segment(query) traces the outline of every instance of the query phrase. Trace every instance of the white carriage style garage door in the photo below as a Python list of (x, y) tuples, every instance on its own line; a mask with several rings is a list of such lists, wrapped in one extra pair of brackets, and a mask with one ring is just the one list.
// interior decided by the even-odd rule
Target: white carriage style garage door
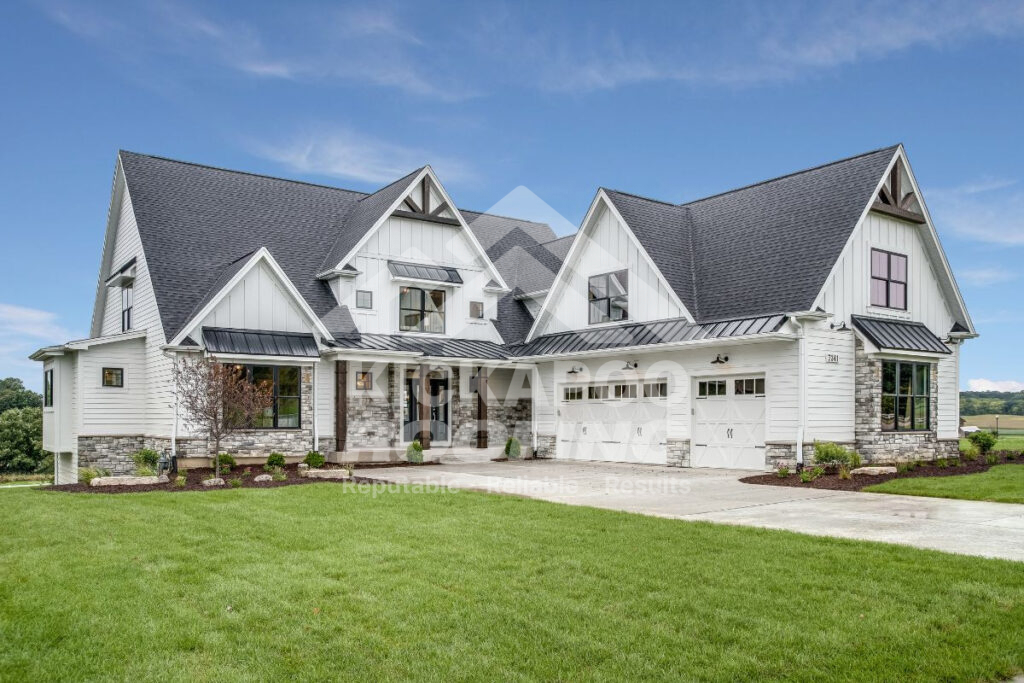
[(666, 464), (667, 397), (668, 391), (667, 380), (657, 380), (652, 382), (617, 382), (602, 384), (563, 386), (561, 390), (558, 420), (558, 458), (657, 464)]
[(721, 379), (704, 379), (697, 381), (694, 394), (694, 428), (692, 444), (691, 463), (693, 467), (729, 468), (759, 470), (765, 470), (765, 380), (763, 376), (746, 376)]

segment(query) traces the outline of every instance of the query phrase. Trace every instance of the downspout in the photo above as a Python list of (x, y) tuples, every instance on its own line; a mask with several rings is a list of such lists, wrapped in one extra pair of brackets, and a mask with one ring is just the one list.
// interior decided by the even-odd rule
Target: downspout
[[(173, 422), (171, 438), (171, 456), (172, 460), (178, 455), (176, 450), (179, 415), (179, 397), (178, 382), (175, 377), (174, 386), (174, 405)], [(175, 366), (175, 371), (177, 371), (177, 357), (173, 355), (172, 360)]]
[(317, 371), (319, 360), (312, 364), (312, 385), (311, 398), (313, 405), (313, 450), (319, 453), (319, 439), (318, 416), (318, 394)]

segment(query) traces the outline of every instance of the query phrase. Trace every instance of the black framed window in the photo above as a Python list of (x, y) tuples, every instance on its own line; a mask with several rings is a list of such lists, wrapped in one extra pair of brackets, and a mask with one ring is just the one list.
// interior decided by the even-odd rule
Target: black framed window
[(122, 332), (126, 332), (132, 329), (132, 324), (134, 297), (133, 284), (129, 283), (121, 287), (121, 306), (122, 304), (121, 318)]
[(107, 387), (115, 387), (119, 388), (124, 386), (123, 368), (103, 367), (102, 370), (102, 386)]
[(765, 395), (765, 382), (764, 378), (744, 378), (734, 380), (734, 395), (747, 395), (760, 397)]
[(373, 292), (368, 290), (357, 290), (356, 295), (356, 308), (361, 309), (373, 309)]
[(238, 367), (248, 381), (259, 384), (270, 383), (273, 388), (273, 399), (271, 405), (253, 421), (253, 428), (266, 429), (298, 429), (301, 423), (301, 369), (296, 366), (271, 366), (245, 365)]
[(477, 301), (471, 301), (469, 309), (470, 309), (470, 317), (473, 318), (480, 319), (484, 318), (484, 306), (483, 302)]
[(613, 272), (590, 277), (588, 281), (589, 323), (592, 324), (613, 321), (621, 321), (628, 320), (628, 270), (621, 270)]
[(907, 269), (908, 263), (907, 256), (877, 249), (871, 249), (871, 305), (902, 310), (907, 310)]
[(373, 377), (372, 372), (368, 371), (356, 371), (355, 388), (358, 390), (371, 390), (373, 385)]
[(53, 369), (48, 369), (44, 371), (44, 407), (53, 407)]
[(709, 381), (700, 381), (698, 384), (698, 398), (706, 398), (710, 396), (726, 396), (726, 380), (711, 380)]
[(609, 390), (608, 385), (588, 386), (588, 400), (608, 400)]
[(633, 384), (615, 384), (613, 392), (614, 398), (619, 399), (635, 399), (637, 396), (637, 385)]
[(578, 386), (576, 387), (565, 387), (563, 390), (563, 397), (564, 401), (578, 401), (583, 400), (583, 387)]
[(893, 361), (883, 361), (882, 371), (881, 425), (882, 431), (930, 431), (931, 369), (930, 364)]
[(399, 301), (400, 306), (399, 319), (400, 331), (415, 331), (442, 334), (445, 329), (445, 292), (441, 290), (426, 290), (414, 287), (401, 287)]

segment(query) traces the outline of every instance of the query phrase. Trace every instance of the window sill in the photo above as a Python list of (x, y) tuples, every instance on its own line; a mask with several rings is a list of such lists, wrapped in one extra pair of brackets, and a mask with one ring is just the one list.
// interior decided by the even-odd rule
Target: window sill
[(868, 314), (883, 317), (887, 317), (895, 319), (907, 320), (911, 320), (912, 317), (908, 309), (904, 309), (890, 308), (878, 306), (868, 306), (866, 310)]

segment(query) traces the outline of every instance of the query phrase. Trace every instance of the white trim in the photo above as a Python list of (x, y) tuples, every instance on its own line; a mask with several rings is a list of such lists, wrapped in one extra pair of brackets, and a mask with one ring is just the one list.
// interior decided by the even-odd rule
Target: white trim
[(412, 190), (425, 176), (429, 175), (439, 193), (450, 208), (461, 228), (488, 268), (492, 276), (502, 287), (506, 292), (510, 289), (498, 270), (486, 253), (442, 185), (431, 167), (427, 165), (407, 186), (403, 192), (360, 239), (356, 244), (331, 270), (337, 271), (359, 252), (359, 251), (401, 205)]
[(317, 315), (313, 311), (266, 247), (262, 247), (254, 253), (246, 263), (214, 296), (199, 312), (190, 318), (168, 345), (173, 346), (179, 346), (189, 334), (194, 331), (195, 327), (205, 319), (239, 282), (261, 261), (266, 262), (285, 289), (320, 334), (329, 341), (334, 339)]
[(225, 353), (215, 353), (211, 352), (207, 354), (210, 358), (220, 361), (277, 365), (311, 365), (316, 363), (320, 360), (319, 356), (315, 357), (301, 356), (281, 356)]
[(627, 353), (649, 353), (686, 348), (704, 346), (730, 346), (739, 344), (778, 341), (798, 341), (798, 335), (787, 333), (776, 332), (723, 338), (706, 339), (667, 343), (601, 349), (586, 351), (517, 357), (514, 361), (533, 362), (544, 362), (550, 360), (566, 360), (570, 359), (600, 356), (612, 356)]
[(687, 320), (694, 322), (693, 317), (652, 259), (646, 249), (630, 228), (607, 195), (602, 187), (597, 192), (562, 264), (546, 295), (539, 311), (525, 341), (529, 342), (534, 338), (541, 323), (548, 314), (548, 309), (564, 280), (566, 274), (578, 253), (582, 240), (591, 224), (601, 201), (618, 221), (638, 250), (647, 260), (648, 264), (673, 301), (679, 308)]
[(435, 289), (442, 288), (448, 288), (453, 289), (462, 287), (465, 283), (458, 283), (443, 281), (431, 280), (391, 275), (390, 280), (396, 283), (403, 283), (418, 286), (428, 286)]
[(93, 312), (91, 319), (90, 330), (90, 335), (98, 335), (102, 328), (103, 316), (106, 298), (106, 281), (112, 262), (116, 236), (116, 228), (120, 219), (122, 199), (127, 190), (127, 183), (119, 152), (115, 164), (115, 172), (112, 184), (110, 202), (108, 209), (104, 243), (99, 272)]

